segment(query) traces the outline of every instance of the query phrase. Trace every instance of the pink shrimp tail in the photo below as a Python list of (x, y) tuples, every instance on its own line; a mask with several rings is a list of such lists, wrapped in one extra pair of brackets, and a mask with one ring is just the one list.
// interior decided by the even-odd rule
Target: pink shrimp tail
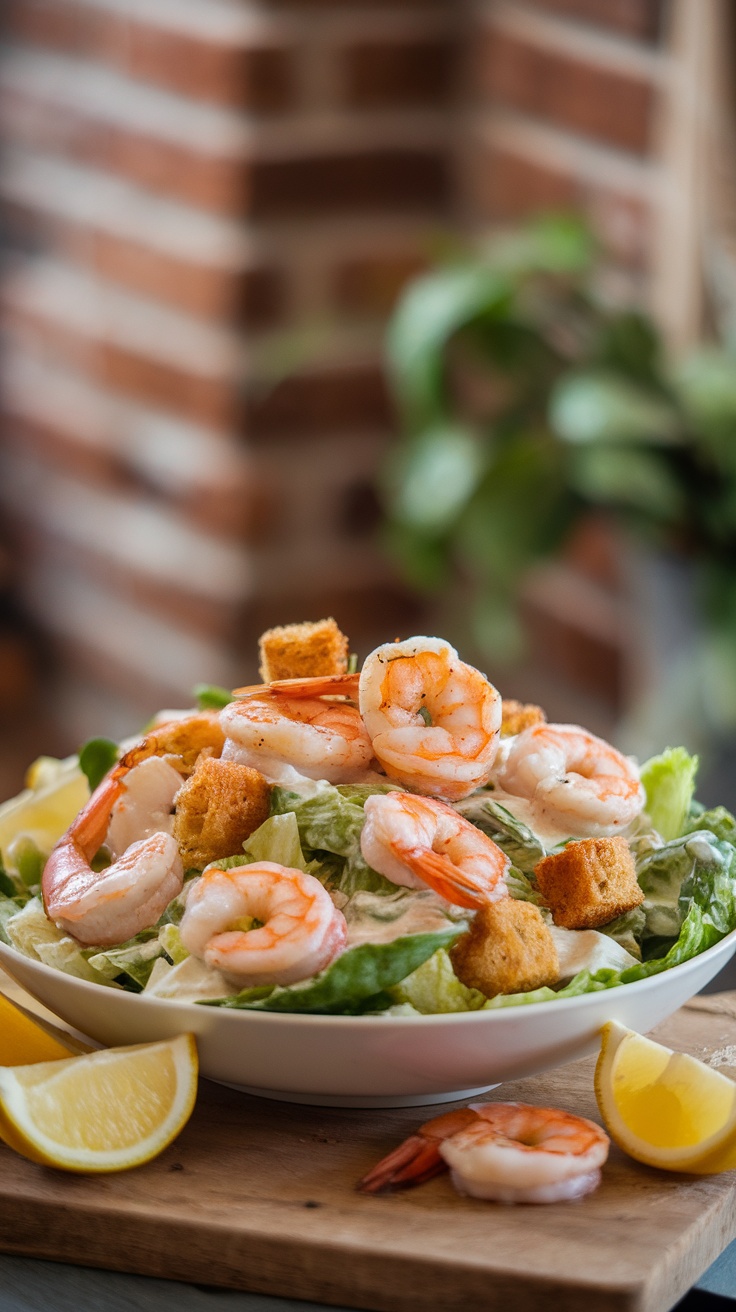
[[(502, 879), (478, 881), (465, 874), (447, 858), (431, 850), (417, 849), (410, 853), (410, 865), (413, 871), (441, 896), (455, 905), (476, 909), (505, 895), (506, 887)], [(394, 849), (397, 855), (409, 856)]]
[(334, 675), (275, 680), (267, 684), (249, 685), (234, 690), (234, 696), (243, 699), (260, 696), (267, 692), (277, 696), (293, 698), (303, 698), (336, 695), (357, 697), (359, 684), (359, 674), (340, 674)]
[(435, 1118), (423, 1125), (417, 1133), (410, 1136), (392, 1152), (385, 1157), (360, 1180), (357, 1187), (360, 1192), (371, 1193), (420, 1185), (448, 1169), (438, 1149), (441, 1142), (469, 1126), (478, 1119), (477, 1112), (468, 1108), (462, 1108)]

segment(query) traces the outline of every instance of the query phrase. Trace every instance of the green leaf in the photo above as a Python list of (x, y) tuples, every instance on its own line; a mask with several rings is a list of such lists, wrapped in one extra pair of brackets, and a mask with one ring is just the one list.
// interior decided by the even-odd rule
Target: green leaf
[(350, 896), (360, 890), (389, 894), (396, 892), (396, 886), (368, 866), (361, 854), (360, 839), (365, 819), (363, 807), (367, 795), (389, 791), (383, 787), (363, 787), (322, 785), (314, 795), (305, 797), (282, 788), (273, 788), (271, 796), (271, 809), (273, 814), (293, 813), (302, 849), (310, 861), (318, 863), (321, 869), (310, 866), (310, 870), (329, 887)]
[[(682, 747), (666, 749), (662, 754), (650, 758), (641, 768), (641, 780), (646, 792), (646, 809), (654, 828), (666, 842), (679, 836), (684, 830), (692, 801), (699, 761), (697, 756), (692, 756)], [(697, 829), (708, 827), (699, 822)]]
[(671, 445), (682, 442), (681, 424), (676, 409), (657, 394), (615, 374), (599, 371), (571, 373), (559, 380), (552, 392), (549, 409), (550, 421), (554, 430), (563, 440), (572, 443), (617, 442), (647, 442), (655, 444)]
[[(22, 884), (27, 890), (40, 884), (46, 860), (46, 856), (39, 848), (32, 838), (27, 835), (20, 835), (11, 842), (7, 850), (7, 857), (10, 864), (17, 874)], [(20, 891), (14, 888), (13, 895)]]
[(486, 999), (479, 990), (467, 988), (456, 976), (447, 950), (440, 949), (409, 975), (391, 989), (393, 1003), (409, 1003), (421, 1014), (436, 1014), (462, 1012), (480, 1009)]
[(388, 469), (386, 478), (393, 514), (400, 520), (429, 534), (440, 533), (452, 524), (474, 490), (482, 473), (484, 461), (480, 443), (470, 430), (459, 425), (446, 424), (425, 430), (411, 442), (399, 447)]
[(447, 402), (445, 384), (445, 350), (452, 337), (462, 328), (484, 316), (497, 316), (509, 301), (509, 286), (505, 277), (495, 270), (475, 264), (441, 269), (419, 278), (410, 284), (390, 323), (387, 338), (388, 363), (396, 394), (410, 428), (415, 430), (435, 423), (444, 415)]
[(90, 739), (79, 751), (79, 764), (88, 781), (90, 790), (92, 793), (119, 759), (120, 751), (118, 744), (104, 737)]
[(519, 276), (543, 273), (562, 275), (583, 275), (590, 269), (596, 249), (596, 242), (589, 225), (577, 215), (554, 213), (540, 216), (507, 234), (494, 238), (487, 248), (489, 261), (509, 273)]
[(622, 445), (601, 446), (594, 444), (572, 448), (569, 472), (571, 486), (587, 500), (604, 505), (629, 507), (664, 521), (678, 521), (687, 511), (686, 495), (671, 468), (661, 456), (649, 451)]
[(197, 683), (192, 692), (199, 710), (222, 709), (233, 701), (233, 693), (221, 687), (204, 683)]
[(532, 874), (535, 866), (545, 855), (545, 850), (541, 842), (528, 827), (515, 817), (504, 807), (493, 799), (492, 794), (478, 792), (463, 801), (455, 803), (455, 809), (493, 840), (510, 858), (514, 867), (525, 874)]
[(354, 1011), (363, 1001), (389, 989), (410, 974), (438, 949), (448, 946), (467, 927), (463, 924), (455, 924), (437, 932), (404, 936), (387, 943), (370, 943), (347, 949), (325, 970), (310, 980), (287, 987), (274, 987), (265, 997), (263, 988), (244, 990), (234, 996), (200, 1003), (231, 1008), (287, 1012), (342, 1013)]

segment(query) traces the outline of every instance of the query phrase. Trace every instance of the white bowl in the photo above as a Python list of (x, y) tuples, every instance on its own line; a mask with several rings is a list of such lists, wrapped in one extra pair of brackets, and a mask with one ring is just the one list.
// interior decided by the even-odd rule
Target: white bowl
[(0, 942), (0, 965), (39, 1001), (78, 1030), (103, 1044), (117, 1045), (158, 1040), (188, 1031), (196, 1035), (202, 1075), (253, 1094), (293, 1102), (362, 1107), (418, 1105), (470, 1097), (505, 1081), (539, 1073), (587, 1055), (598, 1047), (600, 1027), (610, 1018), (644, 1033), (675, 1011), (710, 981), (736, 951), (736, 929), (718, 944), (689, 961), (653, 977), (605, 991), (560, 1000), (481, 1012), (413, 1017), (349, 1017), (237, 1011), (136, 995), (86, 982), (28, 958)]

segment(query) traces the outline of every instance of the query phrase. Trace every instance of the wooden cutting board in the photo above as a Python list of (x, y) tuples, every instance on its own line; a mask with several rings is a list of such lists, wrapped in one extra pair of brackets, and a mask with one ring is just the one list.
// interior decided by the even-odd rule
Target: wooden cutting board
[[(636, 1164), (613, 1147), (600, 1190), (579, 1203), (509, 1208), (460, 1198), (445, 1175), (414, 1191), (370, 1198), (354, 1192), (355, 1180), (427, 1116), (429, 1109), (366, 1111), (313, 1108), (259, 1100), (202, 1081), (196, 1113), (176, 1143), (152, 1164), (117, 1176), (72, 1176), (35, 1166), (0, 1145), (0, 1251), (385, 1312), (468, 1309), (531, 1312), (543, 1307), (559, 1312), (661, 1312), (672, 1307), (736, 1235), (736, 1173), (701, 1178), (662, 1173)], [(736, 1079), (736, 992), (697, 998), (654, 1032), (660, 1041), (709, 1061)], [(503, 1098), (556, 1105), (596, 1119), (592, 1058), (545, 1075), (503, 1086)]]

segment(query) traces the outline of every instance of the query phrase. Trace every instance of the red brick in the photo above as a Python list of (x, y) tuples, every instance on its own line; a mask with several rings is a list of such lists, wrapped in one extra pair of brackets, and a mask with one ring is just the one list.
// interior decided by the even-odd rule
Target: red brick
[(85, 4), (76, 4), (71, 0), (14, 0), (7, 13), (7, 28), (16, 38), (61, 52), (101, 60), (132, 77), (193, 98), (242, 107), (258, 112), (281, 111), (295, 102), (294, 51), (261, 39), (220, 40), (156, 25), (154, 9), (151, 22), (125, 18)]
[(658, 40), (666, 0), (531, 0), (537, 8), (605, 27), (652, 42)]
[(277, 159), (263, 156), (253, 164), (249, 213), (256, 219), (296, 219), (324, 214), (354, 212), (360, 213), (416, 211), (429, 206), (443, 207), (448, 202), (450, 184), (448, 162), (442, 150), (396, 146)]
[(453, 85), (454, 43), (449, 34), (436, 38), (384, 41), (357, 41), (342, 52), (345, 83), (345, 100), (350, 107), (365, 109), (400, 107), (426, 104), (434, 107), (448, 103)]
[(616, 71), (563, 54), (560, 50), (541, 46), (496, 27), (486, 29), (478, 51), (477, 68), (478, 87), (495, 103), (516, 109), (630, 151), (646, 152), (649, 144), (651, 118), (654, 102), (654, 89), (649, 81), (635, 74)]
[(649, 206), (640, 196), (627, 194), (622, 190), (565, 170), (562, 165), (544, 164), (494, 144), (479, 152), (470, 182), (471, 197), (479, 217), (489, 220), (513, 221), (538, 211), (579, 208), (590, 217), (608, 251), (624, 264), (639, 268), (647, 257), (650, 219)]
[(324, 364), (306, 372), (292, 374), (265, 394), (255, 390), (246, 399), (245, 433), (248, 438), (257, 441), (283, 435), (318, 435), (358, 427), (362, 430), (377, 428), (385, 429), (392, 419), (384, 378), (378, 362), (364, 364), (349, 366)]
[(335, 269), (333, 281), (335, 303), (340, 309), (351, 313), (381, 316), (390, 312), (406, 283), (424, 268), (428, 261), (415, 253), (363, 256), (346, 260)]

